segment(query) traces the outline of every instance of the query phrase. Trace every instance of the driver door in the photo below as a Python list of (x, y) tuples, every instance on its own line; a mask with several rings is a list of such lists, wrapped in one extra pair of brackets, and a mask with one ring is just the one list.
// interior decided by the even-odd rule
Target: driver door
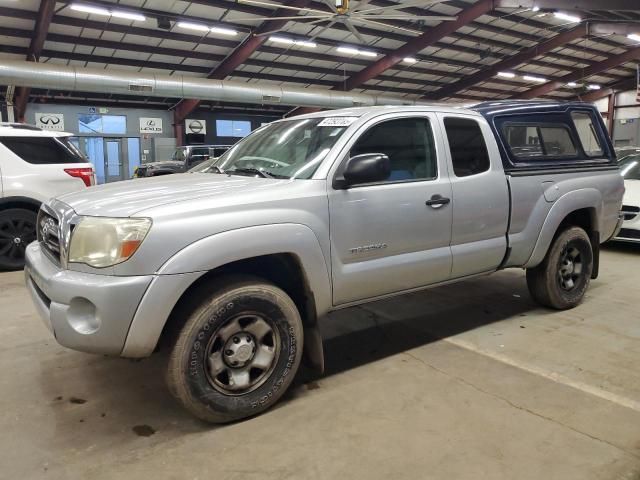
[(452, 259), (450, 245), (452, 221), (452, 209), (450, 204), (443, 203), (428, 205), (433, 198), (451, 199), (451, 190), (442, 141), (435, 115), (426, 113), (410, 116), (386, 115), (373, 120), (360, 130), (349, 146), (338, 173), (351, 156), (367, 153), (384, 153), (390, 158), (391, 174), (386, 181), (373, 184), (355, 185), (345, 190), (335, 190), (329, 184), (329, 198), (334, 305), (343, 305), (445, 281), (450, 278)]

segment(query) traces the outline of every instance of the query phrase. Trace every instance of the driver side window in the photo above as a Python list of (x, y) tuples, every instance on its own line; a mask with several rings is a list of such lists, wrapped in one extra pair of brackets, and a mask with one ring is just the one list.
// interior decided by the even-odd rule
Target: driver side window
[(403, 118), (383, 122), (372, 127), (361, 136), (351, 150), (350, 157), (370, 153), (383, 153), (389, 157), (391, 166), (391, 173), (386, 182), (392, 182), (433, 179), (437, 178), (437, 161), (431, 125), (427, 118)]

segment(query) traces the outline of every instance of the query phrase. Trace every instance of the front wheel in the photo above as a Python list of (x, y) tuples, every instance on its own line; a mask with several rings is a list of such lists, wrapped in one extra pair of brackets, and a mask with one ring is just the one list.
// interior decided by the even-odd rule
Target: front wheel
[(527, 270), (527, 284), (532, 297), (541, 305), (560, 310), (572, 308), (578, 305), (583, 299), (590, 282), (593, 266), (593, 251), (589, 237), (583, 229), (578, 227), (570, 227), (557, 235), (544, 260), (539, 266)]
[(269, 408), (278, 400), (290, 385), (301, 361), (303, 338), (302, 320), (295, 304), (286, 293), (274, 285), (256, 278), (237, 279), (229, 276), (227, 286), (212, 293), (188, 319), (179, 334), (169, 359), (168, 378), (169, 388), (187, 410), (202, 420), (217, 423), (227, 422), (255, 415)]

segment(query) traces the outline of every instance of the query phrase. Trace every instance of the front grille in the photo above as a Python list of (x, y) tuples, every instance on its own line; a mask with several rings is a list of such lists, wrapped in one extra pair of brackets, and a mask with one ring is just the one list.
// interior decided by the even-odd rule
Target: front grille
[(623, 239), (629, 239), (640, 240), (640, 230), (626, 229), (621, 229), (619, 233), (616, 238)]
[(624, 205), (622, 207), (622, 213), (625, 221), (632, 220), (636, 217), (637, 217), (640, 212), (640, 207)]
[(37, 230), (38, 236), (38, 240), (46, 252), (58, 262), (60, 262), (61, 254), (59, 221), (53, 216), (42, 210), (40, 210), (37, 222), (38, 226)]

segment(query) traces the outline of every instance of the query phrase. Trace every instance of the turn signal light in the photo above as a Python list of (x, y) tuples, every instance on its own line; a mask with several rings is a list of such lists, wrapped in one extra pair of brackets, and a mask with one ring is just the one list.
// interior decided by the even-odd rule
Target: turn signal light
[(84, 182), (87, 187), (91, 186), (95, 184), (95, 180), (94, 173), (92, 168), (71, 168), (63, 170), (69, 175), (76, 178), (80, 178)]

